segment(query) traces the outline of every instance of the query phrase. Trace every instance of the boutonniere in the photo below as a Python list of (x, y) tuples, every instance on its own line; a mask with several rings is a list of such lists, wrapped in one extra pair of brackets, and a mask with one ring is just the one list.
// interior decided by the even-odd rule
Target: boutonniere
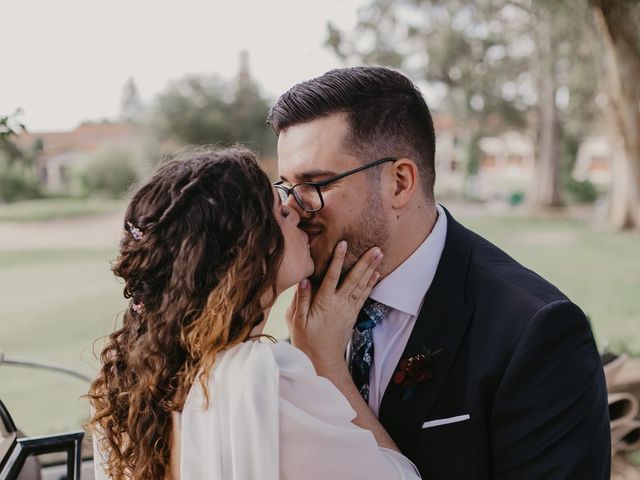
[(403, 402), (407, 401), (413, 394), (418, 385), (430, 381), (433, 376), (429, 368), (430, 359), (442, 351), (442, 349), (433, 351), (423, 346), (423, 352), (414, 356), (402, 358), (396, 371), (393, 376), (393, 381), (405, 389), (402, 399)]

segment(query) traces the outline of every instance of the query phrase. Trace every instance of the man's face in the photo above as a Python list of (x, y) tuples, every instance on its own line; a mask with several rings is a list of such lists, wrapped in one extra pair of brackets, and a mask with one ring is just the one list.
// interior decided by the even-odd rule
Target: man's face
[[(346, 177), (322, 188), (324, 208), (318, 212), (310, 213), (301, 209), (291, 195), (287, 203), (299, 212), (301, 219), (299, 225), (309, 236), (311, 254), (316, 264), (312, 282), (318, 284), (323, 277), (337, 242), (343, 239), (348, 241), (348, 252), (343, 270), (347, 271), (367, 249), (375, 245), (384, 248), (388, 235), (382, 198), (375, 182), (370, 181), (367, 170)], [(342, 142), (349, 129), (347, 114), (334, 114), (323, 118), (292, 126), (280, 133), (278, 141), (278, 162), (280, 178), (289, 186), (308, 181), (319, 181), (354, 168), (374, 159), (361, 159), (348, 152)], [(372, 168), (382, 170), (387, 164), (383, 164)]]

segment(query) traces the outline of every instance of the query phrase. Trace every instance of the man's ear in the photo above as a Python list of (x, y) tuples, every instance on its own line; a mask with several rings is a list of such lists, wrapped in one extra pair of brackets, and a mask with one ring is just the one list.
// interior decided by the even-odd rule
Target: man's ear
[(393, 182), (394, 188), (392, 196), (392, 204), (393, 208), (398, 209), (404, 208), (416, 192), (418, 186), (419, 178), (418, 167), (413, 161), (407, 158), (401, 158), (392, 163), (391, 175), (393, 176)]

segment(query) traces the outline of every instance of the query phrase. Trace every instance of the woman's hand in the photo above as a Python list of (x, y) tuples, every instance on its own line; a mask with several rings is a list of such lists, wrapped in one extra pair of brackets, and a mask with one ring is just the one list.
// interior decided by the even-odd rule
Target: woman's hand
[(384, 256), (378, 247), (373, 247), (366, 252), (352, 268), (342, 282), (338, 285), (343, 264), (347, 249), (346, 241), (340, 241), (336, 247), (330, 264), (321, 285), (313, 298), (310, 285), (306, 279), (299, 284), (293, 300), (286, 312), (286, 317), (292, 344), (306, 353), (314, 364), (317, 370), (346, 364), (344, 354), (358, 314), (373, 287), (381, 275), (375, 270)]

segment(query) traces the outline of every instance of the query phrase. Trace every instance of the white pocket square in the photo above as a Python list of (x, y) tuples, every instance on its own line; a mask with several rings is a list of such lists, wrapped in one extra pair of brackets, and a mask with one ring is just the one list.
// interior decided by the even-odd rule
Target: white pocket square
[(423, 423), (422, 429), (425, 429), (443, 425), (465, 421), (470, 419), (470, 414), (466, 414), (462, 415), (429, 421)]

